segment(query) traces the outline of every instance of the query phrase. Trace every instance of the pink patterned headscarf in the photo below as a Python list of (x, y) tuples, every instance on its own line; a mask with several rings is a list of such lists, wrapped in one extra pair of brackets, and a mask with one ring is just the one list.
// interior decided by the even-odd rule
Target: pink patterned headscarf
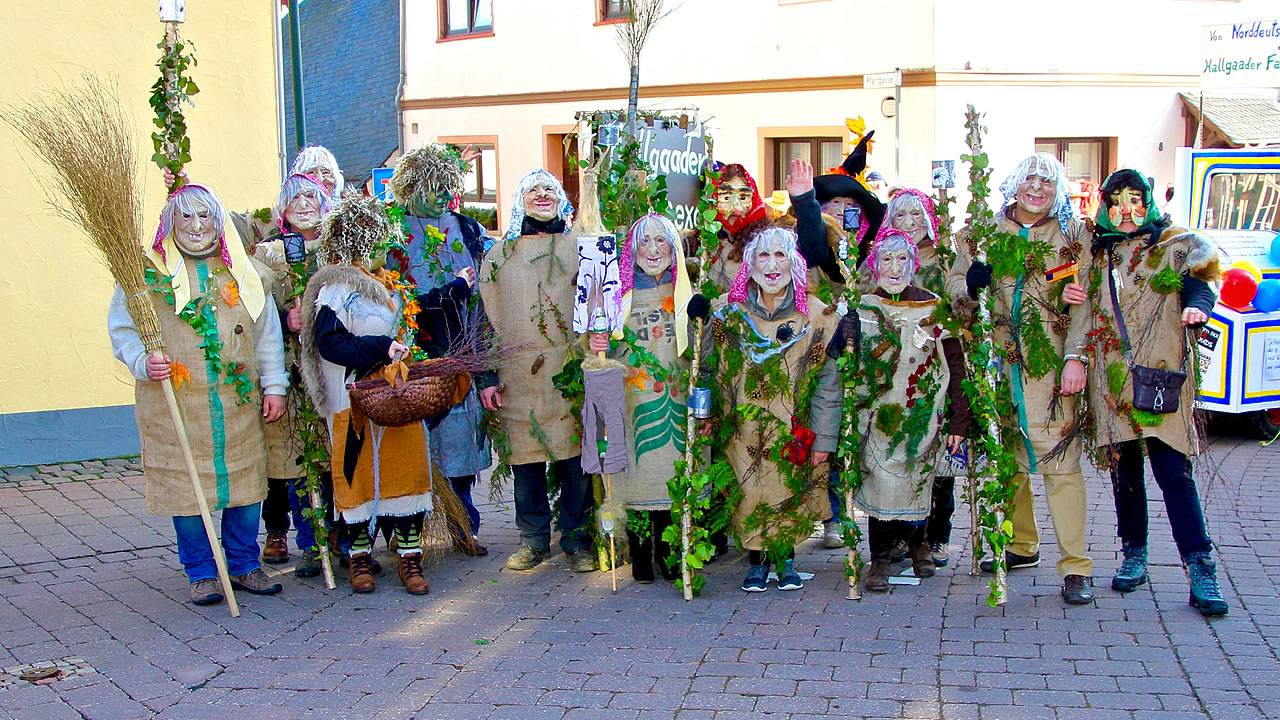
[(730, 288), (728, 298), (730, 302), (746, 302), (748, 298), (748, 288), (754, 257), (761, 245), (779, 243), (792, 262), (791, 271), (794, 303), (797, 310), (808, 317), (807, 296), (807, 285), (808, 265), (798, 251), (798, 242), (796, 233), (790, 229), (779, 227), (767, 227), (754, 234), (743, 250), (742, 263)]
[(176, 224), (175, 217), (177, 212), (194, 212), (192, 201), (198, 202), (206, 207), (216, 228), (219, 247), (222, 259), (227, 266), (231, 266), (232, 262), (225, 240), (225, 222), (226, 212), (225, 205), (213, 190), (202, 185), (186, 182), (171, 193), (162, 211), (152, 247), (161, 258), (166, 260), (163, 242), (173, 231)]
[(919, 271), (920, 267), (919, 252), (917, 246), (906, 232), (890, 227), (886, 224), (881, 227), (869, 251), (866, 263), (870, 270), (874, 279), (879, 280), (877, 265), (879, 254), (888, 246), (898, 244), (893, 241), (900, 237), (912, 258), (915, 272)]
[(923, 209), (930, 223), (929, 238), (936, 249), (939, 243), (939, 232), (940, 222), (933, 199), (920, 190), (912, 188), (906, 188), (895, 192), (890, 199), (886, 210), (885, 219), (880, 230), (877, 234), (876, 242), (885, 227), (891, 227), (896, 213), (905, 205), (913, 201), (917, 201)]
[(334, 199), (317, 177), (306, 173), (295, 173), (287, 177), (283, 183), (273, 210), (276, 217), (276, 224), (282, 234), (290, 232), (292, 228), (287, 228), (284, 216), (288, 204), (305, 189), (310, 189), (315, 192), (318, 203), (318, 213), (320, 217), (327, 215), (332, 209), (335, 203)]

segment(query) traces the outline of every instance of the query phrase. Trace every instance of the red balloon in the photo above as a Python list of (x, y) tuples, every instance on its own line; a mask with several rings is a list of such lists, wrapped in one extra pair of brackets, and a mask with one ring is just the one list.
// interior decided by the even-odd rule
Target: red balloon
[(1238, 310), (1246, 309), (1252, 302), (1257, 292), (1258, 283), (1251, 273), (1242, 268), (1231, 268), (1223, 273), (1220, 299), (1223, 304)]

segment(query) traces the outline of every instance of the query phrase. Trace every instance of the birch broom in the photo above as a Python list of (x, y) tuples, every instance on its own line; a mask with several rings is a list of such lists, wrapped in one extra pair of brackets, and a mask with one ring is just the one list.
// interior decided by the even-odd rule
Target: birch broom
[[(137, 184), (138, 164), (134, 149), (136, 145), (115, 88), (108, 86), (92, 74), (85, 74), (80, 84), (50, 91), (19, 106), (6, 108), (0, 115), (52, 170), (52, 177), (40, 182), (54, 214), (83, 229), (91, 249), (99, 256), (123, 291), (131, 318), (148, 353), (163, 358), (165, 346), (157, 316), (144, 275), (145, 262), (142, 250), (142, 213)], [(199, 506), (224, 593), (234, 618), (239, 616), (239, 608), (232, 590), (225, 560), (213, 524), (176, 401), (172, 378), (161, 382), (166, 403)]]

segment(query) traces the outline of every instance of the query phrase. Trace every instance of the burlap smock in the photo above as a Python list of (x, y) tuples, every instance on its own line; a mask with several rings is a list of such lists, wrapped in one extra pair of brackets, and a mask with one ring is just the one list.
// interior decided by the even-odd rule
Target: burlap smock
[[(760, 448), (770, 446), (774, 439), (763, 436), (760, 423), (743, 419), (725, 448), (725, 456), (733, 470), (743, 495), (734, 515), (735, 530), (745, 550), (764, 550), (763, 534), (760, 529), (746, 531), (744, 523), (761, 503), (777, 507), (794, 497), (775, 462), (761, 455)], [(791, 300), (769, 319), (756, 312), (752, 302), (734, 303), (749, 315), (760, 335), (767, 338), (775, 338), (780, 324), (792, 323), (797, 333), (807, 330), (802, 338), (779, 354), (792, 389), (812, 368), (812, 359), (817, 356), (820, 362), (834, 362), (825, 353), (826, 344), (830, 341), (841, 317), (811, 294), (807, 299), (809, 317), (798, 312)], [(790, 422), (793, 403), (791, 392), (782, 393), (767, 401), (751, 399), (747, 393), (745, 367), (751, 364), (748, 356), (744, 361), (744, 370), (735, 377), (716, 379), (723, 384), (726, 409), (745, 403), (763, 406), (785, 424)], [(808, 489), (794, 513), (817, 521), (831, 514), (826, 490), (829, 467), (804, 465)], [(820, 428), (812, 426), (816, 413), (811, 409), (810, 417), (800, 419), (818, 435), (835, 434), (837, 427)], [(727, 293), (713, 303), (713, 316), (730, 311)], [(726, 342), (740, 342), (731, 333)], [(819, 392), (815, 392), (814, 405), (819, 402)], [(838, 426), (838, 410), (833, 424)], [(777, 362), (779, 355), (768, 361)]]
[[(859, 461), (863, 476), (861, 486), (854, 496), (854, 503), (870, 515), (883, 520), (921, 521), (928, 517), (931, 509), (931, 490), (934, 473), (932, 456), (939, 444), (939, 429), (946, 403), (949, 367), (940, 343), (950, 335), (932, 318), (939, 299), (908, 301), (864, 295), (858, 310), (863, 338), (877, 337), (883, 333), (876, 310), (882, 312), (889, 331), (899, 339), (900, 354), (893, 368), (888, 389), (858, 414), (860, 436)], [(894, 443), (876, 424), (877, 411), (886, 406), (896, 404), (906, 413), (922, 402), (929, 410), (927, 425), (913, 453), (906, 439)], [(921, 384), (937, 383), (931, 397), (921, 392)]]
[[(305, 451), (299, 430), (301, 421), (298, 414), (298, 394), (305, 392), (298, 380), (298, 335), (289, 330), (286, 323), (282, 321), (282, 333), (284, 338), (285, 366), (292, 379), (286, 397), (286, 413), (279, 421), (266, 425), (267, 456), (267, 477), (272, 478), (297, 478), (305, 475), (305, 470), (299, 460)], [(267, 286), (282, 314), (287, 313), (294, 305), (288, 264), (285, 259), (283, 241), (280, 235), (275, 235), (254, 247), (253, 257), (271, 269), (274, 275), (273, 282)], [(321, 244), (318, 238), (304, 243), (308, 267), (315, 271), (315, 253)]]
[[(615, 496), (628, 508), (644, 511), (669, 509), (672, 503), (667, 484), (674, 475), (674, 463), (684, 456), (687, 390), (674, 373), (663, 382), (658, 382), (646, 372), (637, 375), (639, 368), (629, 368), (630, 379), (625, 384), (625, 414), (628, 426), (630, 472), (612, 477)], [(636, 344), (651, 353), (662, 367), (675, 372), (686, 370), (689, 364), (678, 356), (673, 312), (674, 300), (672, 282), (667, 282), (652, 288), (633, 288), (630, 317), (626, 321), (626, 326), (637, 334)], [(630, 353), (626, 346), (621, 346), (617, 354), (624, 362)]]
[[(1077, 396), (1058, 396), (1058, 408), (1053, 409), (1059, 378), (1055, 371), (1033, 379), (1023, 370), (1022, 365), (1002, 359), (1003, 371), (1014, 389), (1015, 417), (1005, 418), (1004, 431), (1018, 434), (1017, 457), (1020, 472), (1061, 474), (1080, 473), (1081, 442), (1074, 440), (1060, 457), (1044, 462), (1039, 461), (1074, 430)], [(1009, 325), (1015, 309), (1030, 303), (1040, 309), (1040, 321), (1055, 353), (1061, 358), (1068, 354), (1083, 355), (1083, 342), (1067, 342), (1067, 333), (1058, 333), (1053, 327), (1058, 313), (1065, 307), (1074, 326), (1087, 312), (1087, 304), (1064, 305), (1054, 287), (1071, 281), (1061, 280), (1051, 285), (1046, 280), (1044, 270), (1026, 271), (1015, 278), (994, 278), (991, 286), (982, 292), (996, 292), (994, 346), (997, 354), (1003, 356), (1003, 347), (1010, 338)], [(1090, 264), (1089, 251), (1093, 236), (1081, 221), (1071, 218), (1066, 235), (1061, 230), (1058, 217), (1051, 213), (1031, 228), (1024, 228), (1010, 217), (1012, 206), (1000, 216), (999, 231), (1047, 243), (1051, 248), (1044, 258), (1046, 269), (1054, 269), (1075, 257), (1079, 264), (1079, 279), (1086, 277)], [(965, 292), (965, 277), (973, 258), (968, 242), (962, 237), (957, 244), (957, 258), (946, 283), (953, 297)], [(1018, 386), (1023, 402), (1018, 403)]]
[[(1209, 283), (1218, 277), (1218, 256), (1210, 240), (1182, 227), (1166, 228), (1152, 249), (1135, 240), (1114, 245), (1115, 266), (1120, 276), (1117, 292), (1131, 343), (1132, 363), (1143, 366), (1185, 371), (1189, 374), (1180, 391), (1178, 412), (1160, 415), (1159, 425), (1134, 428), (1126, 413), (1119, 412), (1118, 402), (1133, 403), (1132, 373), (1128, 368), (1128, 362), (1119, 348), (1104, 348), (1100, 342), (1089, 340), (1088, 333), (1107, 325), (1116, 339), (1120, 338), (1107, 281), (1108, 260), (1103, 250), (1094, 258), (1088, 282), (1094, 313), (1073, 328), (1070, 340), (1086, 347), (1090, 359), (1087, 390), (1096, 425), (1095, 443), (1098, 447), (1140, 438), (1157, 438), (1185, 456), (1197, 455), (1201, 449), (1195, 419), (1195, 407), (1199, 391), (1196, 379), (1197, 350), (1186, 343), (1181, 320), (1183, 308), (1178, 290), (1165, 295), (1150, 288), (1150, 277), (1168, 268), (1180, 275), (1188, 271)], [(1124, 368), (1123, 384), (1116, 395), (1109, 386), (1107, 367), (1117, 363)], [(1154, 249), (1159, 258), (1154, 267), (1147, 263)], [(1133, 254), (1140, 253), (1135, 264)]]
[[(205, 258), (188, 258), (183, 265), (194, 297), (205, 296), (214, 299), (204, 304), (205, 314), (215, 322), (222, 345), (220, 356), (223, 364), (241, 363), (255, 388), (247, 402), (241, 403), (234, 387), (226, 383), (226, 375), (209, 367), (198, 345), (204, 341), (159, 293), (150, 293), (159, 321), (167, 355), (188, 368), (191, 378), (174, 391), (210, 511), (262, 502), (266, 495), (266, 450), (258, 365), (255, 354), (255, 321), (241, 302), (231, 307), (219, 293), (232, 276), (218, 254)], [(142, 462), (148, 511), (157, 516), (195, 516), (200, 512), (162, 390), (161, 382), (135, 382), (135, 414), (142, 446)], [(270, 287), (271, 273), (265, 266), (251, 260), (265, 287)], [(269, 302), (263, 312), (277, 312)]]
[[(503, 347), (513, 350), (496, 372), (503, 391), (499, 416), (511, 453), (503, 461), (513, 465), (569, 459), (582, 453), (570, 402), (555, 388), (551, 378), (563, 368), (574, 338), (572, 330), (576, 273), (578, 266), (575, 231), (566, 233), (527, 235), (496, 242), (486, 254), (479, 272), (479, 289), (491, 323)], [(535, 437), (534, 418), (546, 444)], [(539, 322), (545, 322), (545, 335), (539, 328)]]

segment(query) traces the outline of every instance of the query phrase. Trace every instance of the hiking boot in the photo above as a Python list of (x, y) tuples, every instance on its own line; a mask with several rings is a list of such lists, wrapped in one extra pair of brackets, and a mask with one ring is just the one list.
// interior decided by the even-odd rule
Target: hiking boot
[(1065, 577), (1061, 594), (1064, 601), (1069, 604), (1076, 605), (1088, 604), (1094, 600), (1091, 578), (1082, 575), (1070, 574)]
[[(384, 571), (379, 561), (370, 554), (366, 554), (365, 557), (369, 558), (372, 574), (379, 575)], [(343, 554), (339, 556), (339, 564), (341, 568), (349, 568), (350, 564), (350, 556), (347, 554)]]
[(778, 581), (778, 589), (784, 591), (789, 591), (801, 589), (805, 586), (794, 566), (794, 559), (785, 560), (783, 571)]
[(250, 572), (242, 575), (230, 575), (231, 584), (234, 589), (241, 590), (258, 595), (273, 595), (281, 592), (283, 588), (282, 584), (274, 581), (266, 575), (260, 567)]
[(936, 573), (936, 567), (931, 555), (930, 546), (926, 543), (923, 542), (911, 548), (910, 554), (912, 562), (912, 567), (914, 575), (919, 578), (926, 578), (933, 577)]
[(287, 535), (280, 533), (267, 533), (266, 540), (262, 553), (262, 561), (271, 564), (280, 564), (286, 562), (289, 556), (287, 544)]
[(871, 565), (867, 575), (865, 589), (870, 592), (883, 593), (889, 591), (890, 586), (888, 580), (890, 572), (891, 558), (887, 553), (882, 555), (873, 555)]
[(890, 563), (894, 564), (902, 562), (908, 558), (910, 551), (906, 541), (898, 541), (893, 546), (890, 552)]
[(936, 541), (929, 544), (930, 554), (936, 568), (941, 568), (946, 567), (949, 561), (948, 543), (940, 541)]
[(362, 553), (349, 557), (349, 574), (351, 587), (353, 592), (361, 594), (371, 593), (375, 591), (376, 585), (373, 568), (373, 560), (369, 553)]
[(1113, 577), (1111, 585), (1112, 589), (1124, 593), (1131, 592), (1148, 581), (1147, 567), (1148, 549), (1146, 543), (1124, 543), (1122, 546), (1123, 560), (1122, 564)]
[(191, 601), (194, 605), (201, 606), (216, 604), (223, 600), (223, 596), (221, 592), (219, 580), (215, 578), (198, 580), (190, 583), (190, 593)]
[(321, 563), (318, 552), (314, 549), (307, 549), (302, 551), (301, 557), (294, 570), (295, 577), (307, 578), (316, 577), (321, 573), (322, 569)]
[(842, 523), (837, 520), (832, 520), (824, 523), (823, 544), (823, 548), (832, 549), (845, 547), (845, 543), (843, 537), (844, 528)]
[(1190, 553), (1184, 558), (1190, 577), (1190, 587), (1189, 604), (1205, 616), (1219, 616), (1228, 614), (1229, 608), (1220, 591), (1216, 575), (1216, 564), (1208, 551)]
[(548, 551), (531, 547), (532, 546), (523, 545), (507, 559), (506, 564), (507, 569), (522, 571), (529, 570), (542, 563), (548, 555)]
[(591, 572), (597, 570), (596, 559), (589, 550), (584, 549), (575, 552), (567, 553), (567, 558), (569, 567), (573, 572), (580, 573)]
[(767, 565), (751, 565), (746, 577), (741, 584), (741, 589), (746, 592), (753, 593), (763, 592), (767, 590), (768, 577), (769, 571)]
[[(1006, 571), (1029, 568), (1038, 566), (1041, 562), (1039, 553), (1037, 552), (1029, 556), (1025, 556), (1014, 553), (1010, 551), (1005, 551)], [(993, 573), (993, 562), (990, 558), (980, 561), (980, 568), (983, 573)]]
[(400, 579), (407, 593), (414, 595), (424, 595), (429, 593), (429, 585), (423, 576), (422, 567), (423, 554), (420, 552), (399, 556), (398, 570)]

